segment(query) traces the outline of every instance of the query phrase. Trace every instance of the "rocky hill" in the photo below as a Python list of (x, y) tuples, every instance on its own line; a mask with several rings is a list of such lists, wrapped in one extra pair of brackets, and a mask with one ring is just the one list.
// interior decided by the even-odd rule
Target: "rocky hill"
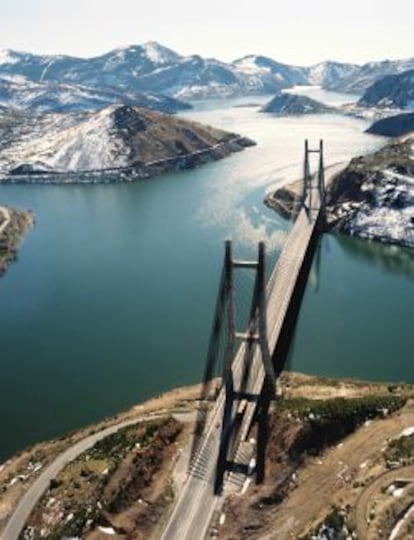
[(390, 137), (398, 137), (414, 131), (414, 113), (405, 113), (379, 120), (372, 125), (367, 131), (369, 133)]
[(283, 93), (276, 96), (260, 110), (261, 112), (272, 113), (285, 116), (290, 115), (297, 115), (312, 114), (332, 112), (335, 110), (327, 106), (306, 96), (287, 93)]
[(60, 115), (44, 115), (33, 119), (31, 124), (24, 120), (11, 127), (5, 122), (3, 129), (6, 134), (9, 126), (9, 142), (0, 149), (0, 173), (5, 181), (22, 181), (101, 181), (103, 173), (113, 173), (115, 180), (147, 177), (174, 168), (187, 168), (210, 160), (219, 159), (254, 143), (237, 135), (168, 115), (142, 108), (120, 105), (112, 105), (97, 112)]
[(392, 244), (414, 247), (414, 161), (413, 157), (414, 135), (408, 135), (389, 144), (375, 153), (353, 159), (349, 165), (332, 183), (328, 190), (327, 203), (327, 214), (328, 228), (348, 234)]
[(399, 74), (387, 76), (378, 80), (366, 90), (362, 98), (359, 100), (358, 105), (366, 107), (394, 108), (403, 109), (414, 109), (414, 69)]

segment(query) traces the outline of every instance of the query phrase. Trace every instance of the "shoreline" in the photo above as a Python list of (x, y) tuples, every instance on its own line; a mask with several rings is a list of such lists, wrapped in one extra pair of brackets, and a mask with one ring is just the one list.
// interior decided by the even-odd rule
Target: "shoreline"
[(183, 155), (176, 156), (145, 163), (138, 163), (123, 167), (74, 171), (43, 171), (20, 174), (8, 174), (0, 178), (0, 184), (54, 184), (59, 185), (76, 184), (99, 184), (132, 182), (151, 178), (167, 172), (194, 169), (206, 163), (223, 159), (246, 148), (257, 145), (248, 137), (238, 136), (220, 142), (210, 147)]

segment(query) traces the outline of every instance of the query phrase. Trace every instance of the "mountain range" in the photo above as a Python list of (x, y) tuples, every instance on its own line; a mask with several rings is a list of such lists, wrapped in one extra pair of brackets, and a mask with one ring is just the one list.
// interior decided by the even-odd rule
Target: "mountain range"
[[(397, 73), (414, 68), (414, 60), (376, 62), (360, 66), (351, 64), (327, 61), (308, 67), (294, 66), (282, 63), (262, 55), (249, 55), (228, 63), (198, 55), (184, 56), (155, 42), (115, 49), (105, 54), (88, 59), (62, 55), (39, 55), (11, 50), (0, 51), (0, 104), (28, 108), (33, 105), (38, 108), (38, 94), (51, 95), (51, 110), (66, 109), (72, 110), (93, 107), (103, 99), (105, 106), (118, 100), (130, 104), (143, 105), (142, 100), (148, 92), (153, 96), (164, 95), (174, 99), (186, 100), (261, 94), (277, 94), (280, 90), (297, 85), (319, 85), (325, 88), (349, 92), (362, 92), (371, 84), (384, 75)], [(2, 97), (7, 85), (17, 85), (17, 96), (15, 100)], [(20, 97), (25, 84), (32, 96)], [(181, 107), (170, 103), (168, 107)]]

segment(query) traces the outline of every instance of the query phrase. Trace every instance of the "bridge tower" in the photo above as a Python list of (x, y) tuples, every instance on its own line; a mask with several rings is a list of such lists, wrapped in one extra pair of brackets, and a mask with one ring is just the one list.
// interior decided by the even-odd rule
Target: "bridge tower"
[[(294, 213), (297, 214), (302, 206), (305, 207), (309, 215), (314, 211), (315, 207), (319, 209), (319, 219), (321, 223), (325, 218), (325, 186), (324, 163), (324, 146), (322, 138), (319, 142), (319, 148), (315, 149), (310, 149), (308, 140), (306, 138), (305, 143), (304, 168), (303, 175), (302, 192), (299, 200), (300, 206)], [(316, 175), (311, 175), (310, 162), (310, 154), (319, 154), (318, 171)], [(320, 200), (316, 201), (316, 196)]]
[[(275, 376), (267, 339), (265, 260), (265, 246), (263, 242), (259, 243), (257, 260), (251, 261), (233, 259), (231, 241), (226, 241), (222, 274), (204, 376), (202, 400), (211, 395), (211, 383), (218, 368), (219, 358), (220, 340), (224, 332), (224, 359), (220, 374), (222, 388), (224, 392), (224, 404), (214, 490), (216, 494), (221, 493), (225, 472), (231, 470), (237, 470), (238, 464), (234, 462), (236, 449), (240, 441), (239, 424), (240, 409), (245, 403), (256, 402), (256, 412), (251, 422), (257, 422), (256, 467), (256, 482), (262, 482), (264, 478), (266, 441), (268, 437), (268, 413), (275, 389)], [(254, 286), (249, 313), (247, 330), (243, 332), (237, 331), (235, 320), (234, 293), (234, 273), (249, 271), (255, 273)], [(254, 377), (252, 370), (253, 363), (257, 367), (261, 362), (265, 373), (265, 383), (256, 395), (252, 390), (252, 381)], [(196, 435), (202, 433), (207, 419), (207, 411), (200, 407), (195, 431)], [(237, 353), (241, 356), (240, 368), (235, 369), (235, 342), (242, 344)]]

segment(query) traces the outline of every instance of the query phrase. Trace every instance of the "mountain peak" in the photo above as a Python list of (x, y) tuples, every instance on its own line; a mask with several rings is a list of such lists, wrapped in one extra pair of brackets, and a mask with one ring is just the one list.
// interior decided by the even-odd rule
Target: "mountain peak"
[(14, 64), (18, 62), (19, 60), (19, 55), (14, 51), (10, 49), (0, 49), (0, 65), (5, 64)]
[(162, 64), (170, 63), (179, 61), (182, 57), (177, 53), (171, 49), (162, 45), (155, 41), (147, 41), (142, 46), (148, 58), (155, 63)]

